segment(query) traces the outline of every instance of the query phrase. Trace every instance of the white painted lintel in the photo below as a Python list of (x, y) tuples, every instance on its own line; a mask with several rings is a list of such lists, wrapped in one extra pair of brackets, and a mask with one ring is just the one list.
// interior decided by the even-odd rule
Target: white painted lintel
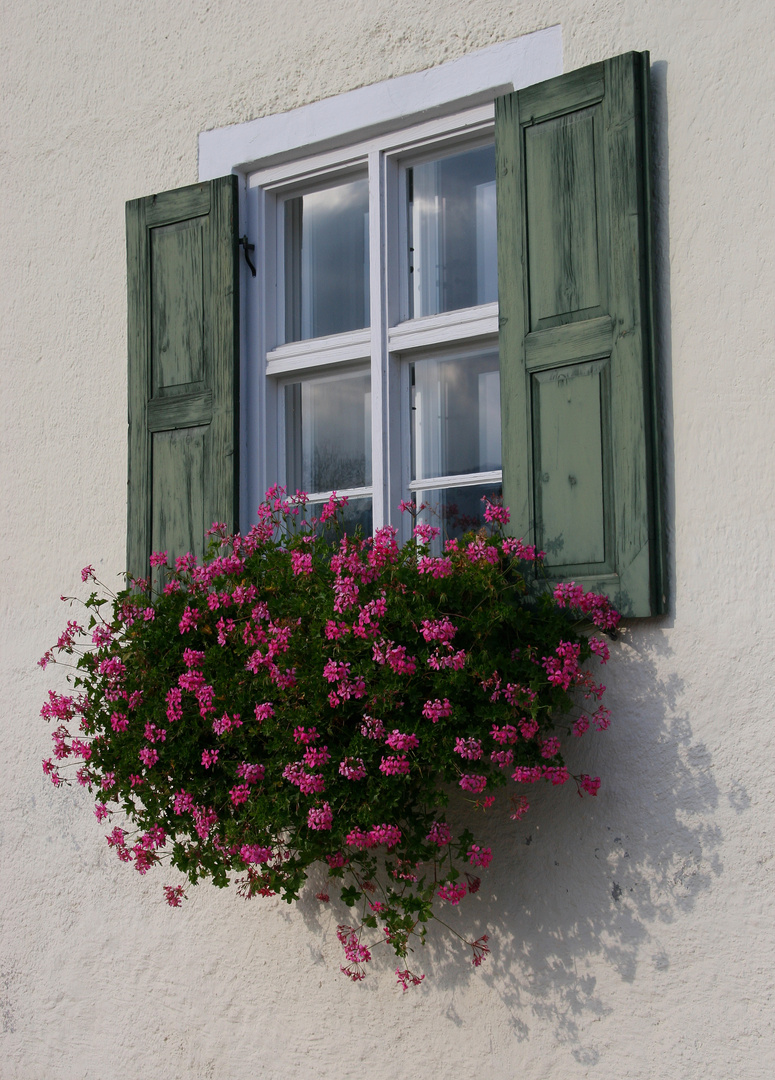
[(525, 87), (562, 73), (562, 28), (557, 25), (502, 43), (492, 45), (436, 67), (367, 86), (300, 107), (288, 112), (259, 118), (243, 123), (199, 133), (199, 180), (206, 180), (234, 172), (244, 172), (258, 165), (275, 164), (291, 156), (296, 158), (368, 137), (402, 124), (412, 123), (493, 100), (496, 95)]

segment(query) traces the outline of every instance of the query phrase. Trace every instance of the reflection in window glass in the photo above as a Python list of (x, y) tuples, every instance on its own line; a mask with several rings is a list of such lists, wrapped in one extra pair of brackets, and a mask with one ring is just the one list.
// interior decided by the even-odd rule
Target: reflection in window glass
[(367, 327), (369, 322), (368, 180), (364, 178), (288, 199), (284, 203), (285, 312), (285, 339), (288, 343)]
[(490, 471), (501, 468), (501, 432), (498, 352), (493, 350), (471, 355), (452, 358), (425, 358), (412, 364), (412, 480)]
[[(342, 532), (351, 536), (360, 530), (361, 536), (371, 536), (373, 532), (372, 501), (371, 497), (360, 498), (349, 496), (347, 505), (338, 517), (338, 525)], [(302, 517), (308, 520), (313, 517), (319, 519), (325, 504), (324, 502), (310, 502), (305, 506)], [(319, 534), (323, 534), (323, 526), (317, 525), (315, 531)]]
[(484, 516), (485, 503), (481, 500), (485, 497), (491, 502), (499, 504), (502, 500), (502, 487), (500, 483), (417, 491), (415, 497), (417, 504), (425, 503), (426, 507), (419, 516), (419, 519), (440, 528), (441, 534), (431, 547), (432, 554), (440, 554), (446, 539), (456, 538), (485, 525)]
[(494, 146), (474, 149), (407, 168), (408, 229), (409, 235), (409, 317), (419, 317), (472, 306), (497, 300), (497, 255)]
[(301, 490), (311, 494), (369, 486), (371, 482), (371, 405), (370, 378), (368, 373), (345, 373), (297, 382), (285, 387), (286, 484), (290, 491)]

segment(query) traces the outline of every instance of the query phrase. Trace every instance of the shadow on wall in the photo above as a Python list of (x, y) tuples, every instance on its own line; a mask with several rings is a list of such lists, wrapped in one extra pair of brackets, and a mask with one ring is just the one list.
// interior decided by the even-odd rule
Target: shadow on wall
[[(567, 761), (572, 772), (588, 771), (604, 778), (599, 797), (579, 799), (572, 783), (559, 790), (537, 785), (528, 792), (532, 808), (521, 822), (512, 822), (505, 807), (471, 819), (455, 794), (446, 815), (454, 828), (473, 827), (479, 841), (493, 848), (494, 858), (476, 897), (465, 899), (458, 909), (444, 904), (438, 913), (469, 941), (487, 933), (493, 951), (479, 970), (471, 967), (471, 950), (442, 927), (431, 926), (425, 948), (417, 946), (408, 966), (427, 973), (435, 991), (454, 991), (480, 979), (507, 1009), (516, 1040), (529, 1039), (531, 1017), (551, 1026), (558, 1043), (565, 1044), (581, 1063), (594, 1064), (596, 1051), (581, 1046), (582, 1030), (591, 1019), (614, 1011), (597, 988), (599, 974), (613, 970), (626, 983), (671, 968), (671, 956), (660, 940), (660, 929), (688, 917), (700, 895), (723, 873), (719, 854), (721, 835), (714, 819), (719, 797), (707, 748), (696, 740), (690, 719), (675, 709), (684, 688), (681, 680), (662, 674), (670, 665), (671, 651), (658, 624), (652, 623), (629, 634), (636, 642), (615, 647), (610, 674), (616, 678), (607, 695), (614, 717), (611, 730), (572, 741)], [(310, 879), (298, 909), (323, 946), (331, 931), (329, 920), (348, 923), (353, 917), (340, 903), (322, 906), (312, 897), (326, 883), (323, 875)], [(382, 982), (396, 963), (392, 955), (378, 949), (374, 955), (374, 982)], [(451, 994), (446, 1019), (463, 1027)], [(745, 792), (738, 792), (737, 810), (745, 810)], [(318, 954), (319, 963), (329, 965), (332, 957)]]
[(487, 915), (497, 947), (483, 978), (509, 1008), (516, 1037), (528, 1038), (530, 1014), (552, 1024), (558, 1041), (572, 1044), (579, 1039), (582, 1016), (604, 1016), (613, 1009), (597, 991), (596, 971), (612, 968), (625, 983), (670, 968), (671, 957), (660, 941), (660, 928), (689, 916), (699, 895), (710, 888), (723, 871), (718, 852), (722, 837), (713, 817), (719, 801), (707, 748), (695, 739), (689, 718), (674, 711), (683, 686), (680, 680), (659, 678), (669, 651), (660, 634), (648, 649), (620, 648), (616, 655), (617, 685), (629, 690), (610, 693), (615, 727), (578, 750), (571, 769), (586, 768), (602, 774), (604, 786), (596, 804), (589, 799), (574, 807), (572, 792), (563, 798), (544, 790), (534, 804), (535, 817), (523, 819), (509, 875), (502, 871), (494, 885)]

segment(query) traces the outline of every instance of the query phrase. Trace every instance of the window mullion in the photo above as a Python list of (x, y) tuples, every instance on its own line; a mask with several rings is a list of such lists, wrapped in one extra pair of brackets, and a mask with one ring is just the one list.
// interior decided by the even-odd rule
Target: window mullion
[(401, 525), (397, 506), (406, 493), (409, 434), (406, 422), (409, 399), (409, 390), (405, 378), (406, 368), (399, 355), (390, 350), (389, 340), (392, 327), (398, 323), (401, 316), (402, 279), (401, 275), (402, 253), (405, 249), (405, 231), (402, 227), (402, 214), (404, 207), (400, 192), (402, 171), (395, 155), (386, 153), (382, 159), (383, 193), (383, 232), (384, 254), (383, 308), (385, 327), (383, 350), (387, 390), (386, 410), (382, 421), (387, 439), (386, 506), (385, 523)]
[(386, 421), (389, 406), (387, 348), (386, 278), (385, 179), (383, 156), (377, 149), (368, 154), (369, 198), (369, 255), (371, 356), (372, 474), (373, 495), (372, 500), (373, 525), (376, 530), (389, 521), (389, 502), (388, 489), (390, 440)]
[(244, 478), (240, 504), (240, 525), (244, 532), (251, 526), (269, 483), (274, 481), (277, 470), (276, 439), (276, 408), (274, 383), (265, 379), (265, 356), (274, 331), (274, 310), (270, 302), (273, 292), (271, 283), (275, 280), (275, 199), (262, 188), (248, 182), (245, 203), (247, 236), (257, 245), (253, 255), (257, 271), (254, 278), (244, 263), (242, 273), (246, 297), (241, 355), (241, 420), (248, 434), (242, 445), (243, 452), (241, 470)]

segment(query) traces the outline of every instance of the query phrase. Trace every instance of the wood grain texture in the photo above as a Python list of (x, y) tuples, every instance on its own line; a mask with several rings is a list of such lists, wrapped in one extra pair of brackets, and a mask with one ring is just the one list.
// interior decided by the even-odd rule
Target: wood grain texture
[(171, 556), (204, 550), (204, 531), (215, 519), (235, 528), (237, 520), (238, 308), (237, 188), (234, 176), (127, 203), (129, 440), (127, 566), (133, 576), (147, 576), (151, 549), (168, 549)]
[(549, 553), (548, 567), (551, 580), (577, 580), (587, 588), (602, 588), (622, 612), (633, 617), (663, 612), (665, 599), (655, 423), (647, 129), (644, 107), (648, 92), (648, 54), (629, 53), (499, 99), (496, 104), (504, 499), (511, 506), (514, 534), (530, 538)]

